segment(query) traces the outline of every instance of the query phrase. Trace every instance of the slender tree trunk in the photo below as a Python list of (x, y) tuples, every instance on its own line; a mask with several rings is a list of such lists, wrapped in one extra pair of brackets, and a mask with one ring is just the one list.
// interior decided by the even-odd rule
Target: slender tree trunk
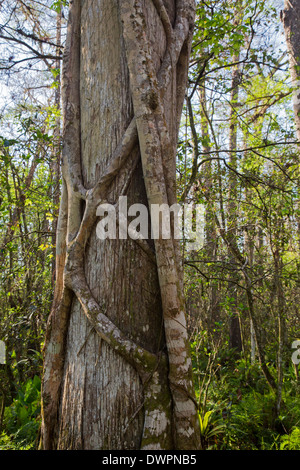
[(97, 208), (101, 202), (108, 201), (117, 205), (119, 196), (127, 196), (129, 205), (140, 202), (147, 205), (176, 202), (175, 171), (175, 155), (180, 116), (183, 103), (194, 15), (194, 1), (128, 0), (84, 0), (71, 3), (67, 42), (65, 49), (63, 80), (64, 128), (63, 139), (63, 185), (57, 235), (57, 258), (55, 295), (47, 330), (44, 367), (42, 445), (44, 449), (194, 449), (199, 447), (198, 419), (194, 396), (181, 277), (181, 264), (175, 239), (140, 240), (122, 239), (102, 241), (96, 237)]
[[(248, 222), (248, 226), (245, 233), (245, 251), (248, 255), (248, 264), (251, 271), (253, 269), (254, 255), (254, 242), (252, 234), (251, 236), (252, 229), (252, 225), (256, 222), (250, 218)], [(253, 322), (250, 318), (250, 352), (251, 364), (255, 363), (256, 352), (256, 348), (255, 333), (253, 325)], [(251, 203), (251, 192), (246, 187), (245, 193), (246, 191), (245, 197), (248, 205)]]
[(280, 15), (283, 23), (285, 34), (288, 51), (290, 70), (294, 90), (293, 97), (293, 102), (297, 136), (297, 140), (300, 141), (300, 4), (298, 0), (284, 0), (284, 8)]
[(274, 255), (274, 277), (277, 300), (278, 329), (278, 341), (277, 364), (277, 381), (276, 412), (276, 416), (279, 416), (282, 400), (283, 376), (284, 362), (284, 347), (285, 325), (285, 308), (284, 295), (281, 277), (282, 265), (282, 261), (278, 250)]
[(259, 326), (257, 320), (257, 316), (255, 310), (254, 300), (252, 290), (252, 282), (249, 274), (252, 273), (247, 269), (248, 259), (244, 257), (239, 248), (237, 244), (235, 239), (232, 239), (221, 225), (216, 214), (215, 218), (220, 234), (227, 246), (231, 253), (235, 258), (239, 265), (243, 273), (245, 284), (247, 299), (250, 321), (252, 323), (255, 341), (257, 348), (257, 353), (261, 367), (263, 373), (271, 389), (274, 391), (276, 390), (276, 383), (265, 361), (263, 348), (261, 342)]
[[(58, 211), (60, 199), (61, 158), (61, 119), (58, 114), (56, 121), (56, 126), (54, 132), (54, 148), (52, 166), (52, 184), (53, 190), (52, 195), (55, 212), (54, 219), (52, 225), (53, 237), (52, 235), (53, 255), (52, 271), (53, 275), (52, 278), (54, 282), (55, 272), (56, 236), (58, 217)], [(61, 110), (61, 61), (59, 57), (56, 61), (55, 67), (59, 72), (55, 79), (56, 84), (54, 102), (57, 113)], [(56, 26), (56, 56), (60, 57), (61, 49), (61, 40), (62, 18), (62, 9), (57, 13)]]
[[(33, 157), (30, 168), (28, 174), (25, 179), (24, 186), (24, 191), (21, 191), (19, 195), (19, 200), (15, 207), (13, 211), (10, 208), (10, 220), (5, 234), (3, 239), (1, 243), (1, 248), (4, 249), (7, 244), (12, 239), (15, 229), (19, 223), (22, 213), (22, 208), (24, 207), (26, 196), (24, 193), (29, 190), (34, 178), (35, 172), (38, 166), (40, 155), (38, 151), (37, 154)], [(11, 203), (11, 196), (12, 195), (8, 194), (8, 199)]]
[(3, 422), (5, 409), (5, 401), (6, 397), (5, 393), (1, 391), (1, 399), (0, 404), (1, 402), (0, 409), (0, 432), (2, 433), (3, 426)]
[[(206, 238), (206, 255), (210, 263), (216, 261), (217, 253), (217, 231), (215, 222), (214, 211), (213, 174), (212, 161), (209, 160), (203, 164), (203, 176), (205, 191), (207, 202), (205, 216)], [(205, 81), (202, 81), (200, 89), (200, 98), (201, 106), (200, 110), (201, 122), (201, 130), (203, 142), (207, 142), (203, 146), (203, 152), (209, 155), (211, 151), (211, 147), (209, 144), (209, 127), (207, 119), (207, 103), (206, 96)], [(209, 320), (210, 330), (213, 331), (215, 327), (215, 323), (219, 320), (219, 307), (218, 284), (216, 280), (211, 280), (209, 288), (209, 300), (210, 304), (209, 311)]]
[[(232, 79), (232, 87), (230, 105), (231, 105), (230, 120), (229, 145), (230, 154), (229, 162), (232, 170), (229, 174), (229, 193), (228, 216), (227, 228), (228, 232), (228, 237), (235, 240), (237, 236), (237, 217), (238, 213), (237, 196), (237, 177), (235, 172), (237, 169), (237, 156), (235, 152), (237, 148), (237, 114), (239, 90), (240, 73), (238, 64), (233, 68)], [(236, 260), (229, 249), (229, 261), (232, 267), (232, 272), (230, 275), (232, 282), (229, 281), (228, 286), (230, 301), (230, 308), (231, 312), (229, 320), (229, 347), (235, 349), (237, 353), (242, 352), (242, 345), (239, 313), (238, 308), (237, 287), (238, 275), (235, 269), (236, 265)], [(239, 61), (239, 54), (235, 54), (233, 57), (233, 62), (235, 63)]]

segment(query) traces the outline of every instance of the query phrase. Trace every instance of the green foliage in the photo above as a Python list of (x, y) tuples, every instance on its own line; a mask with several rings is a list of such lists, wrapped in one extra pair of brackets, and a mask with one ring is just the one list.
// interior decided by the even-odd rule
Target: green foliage
[(17, 396), (13, 401), (11, 405), (5, 408), (4, 419), (4, 431), (0, 439), (0, 449), (13, 448), (27, 450), (36, 446), (36, 443), (40, 426), (41, 396), (40, 398), (41, 388), (41, 382), (39, 376), (34, 376), (34, 379), (29, 379), (17, 390)]
[(254, 390), (250, 390), (239, 402), (232, 405), (227, 421), (227, 434), (225, 442), (227, 438), (227, 446), (232, 449), (245, 450), (260, 450), (262, 442), (273, 442), (276, 433), (273, 429), (274, 409), (274, 396), (267, 394), (265, 395)]
[(289, 435), (285, 435), (281, 437), (280, 442), (280, 450), (300, 450), (300, 428), (296, 427), (295, 427)]
[(0, 278), (1, 282), (0, 293), (1, 310), (0, 325), (0, 336), (6, 343), (8, 354), (8, 367), (13, 369), (7, 382), (15, 381), (9, 385), (8, 390), (18, 387), (29, 375), (40, 374), (41, 362), (41, 348), (43, 340), (45, 324), (51, 303), (52, 293), (53, 246), (52, 241), (54, 237), (54, 220), (58, 210), (53, 203), (53, 182), (52, 163), (58, 149), (53, 134), (54, 123), (57, 116), (57, 108), (21, 104), (11, 111), (9, 117), (15, 133), (14, 139), (2, 136), (0, 140), (0, 231), (1, 269)]
[(7, 115), (2, 116), (0, 144), (0, 260), (0, 300), (1, 304), (0, 327), (0, 339), (5, 341), (7, 353), (7, 363), (0, 371), (0, 404), (4, 399), (5, 411), (0, 424), (0, 448), (19, 448), (26, 449), (34, 447), (39, 427), (40, 399), (40, 380), (42, 365), (42, 351), (46, 322), (51, 304), (53, 287), (52, 278), (54, 254), (54, 224), (58, 208), (54, 205), (53, 196), (55, 186), (60, 183), (53, 173), (53, 161), (56, 161), (59, 145), (54, 136), (55, 123), (59, 113), (56, 107), (15, 103), (15, 107)]
[(200, 432), (201, 443), (202, 449), (210, 450), (217, 447), (218, 440), (224, 431), (226, 426), (215, 410), (211, 410), (204, 413), (202, 416), (200, 412), (198, 414), (199, 418)]
[[(199, 417), (201, 433), (202, 447), (206, 449), (229, 450), (296, 450), (299, 443), (300, 406), (299, 389), (292, 366), (285, 370), (285, 377), (283, 391), (283, 402), (280, 415), (276, 415), (276, 397), (273, 391), (269, 387), (258, 363), (251, 364), (244, 359), (235, 359), (234, 350), (231, 354), (227, 347), (222, 347), (218, 350), (214, 350), (213, 344), (209, 340), (208, 332), (202, 332), (192, 343), (192, 355), (195, 379), (201, 377), (201, 381), (196, 384), (200, 410)], [(203, 390), (207, 389), (205, 399)]]
[(31, 444), (25, 445), (17, 443), (14, 441), (13, 436), (8, 436), (4, 431), (0, 436), (0, 450), (4, 450), (8, 451), (15, 450), (32, 450), (32, 446)]
[(68, 0), (56, 0), (51, 4), (50, 8), (58, 13), (60, 12), (62, 7), (65, 6), (65, 7), (68, 6), (69, 2)]

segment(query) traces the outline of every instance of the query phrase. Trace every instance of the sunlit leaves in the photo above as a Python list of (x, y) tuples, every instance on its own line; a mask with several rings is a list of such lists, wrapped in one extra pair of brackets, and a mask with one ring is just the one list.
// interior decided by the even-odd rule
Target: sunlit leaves
[(68, 6), (69, 2), (68, 0), (56, 0), (51, 4), (50, 8), (58, 13), (60, 12), (62, 7), (64, 7)]

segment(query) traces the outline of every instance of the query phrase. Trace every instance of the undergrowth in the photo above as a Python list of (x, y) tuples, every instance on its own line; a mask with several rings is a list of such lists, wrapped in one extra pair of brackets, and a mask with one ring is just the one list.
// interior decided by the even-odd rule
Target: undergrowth
[(25, 384), (21, 385), (17, 391), (17, 395), (13, 400), (10, 406), (5, 408), (2, 426), (2, 432), (0, 435), (0, 450), (35, 450), (37, 447), (37, 443), (40, 425), (40, 419), (41, 407), (40, 403), (41, 383), (40, 377), (36, 376), (32, 379), (28, 379)]
[[(201, 434), (201, 444), (203, 450), (300, 450), (300, 401), (299, 394), (300, 386), (295, 377), (293, 368), (290, 363), (285, 367), (281, 409), (279, 415), (275, 411), (276, 398), (274, 392), (269, 388), (258, 363), (252, 364), (243, 358), (236, 359), (234, 351), (230, 352), (226, 349), (210, 349), (205, 338), (199, 336), (192, 344), (192, 356), (197, 399), (199, 404), (199, 422)], [(5, 408), (0, 436), (0, 450), (35, 450), (38, 446), (41, 409), (40, 405), (41, 393), (41, 382), (39, 376), (34, 376), (18, 388), (17, 393), (10, 405)]]
[[(300, 450), (300, 402), (299, 393), (300, 387), (294, 375), (292, 364), (287, 364), (284, 375), (282, 398), (282, 403), (279, 415), (275, 412), (276, 394), (269, 388), (258, 363), (252, 364), (243, 358), (236, 359), (234, 351), (230, 352), (216, 348), (212, 351), (207, 345), (207, 338), (199, 337), (192, 344), (192, 356), (199, 410), (202, 448), (208, 450)], [(269, 364), (270, 369), (275, 377), (275, 369)], [(205, 421), (206, 427), (202, 426)]]

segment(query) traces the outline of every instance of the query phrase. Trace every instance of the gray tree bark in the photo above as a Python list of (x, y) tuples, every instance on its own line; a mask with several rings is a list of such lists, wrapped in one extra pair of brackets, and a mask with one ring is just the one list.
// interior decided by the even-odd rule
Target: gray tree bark
[(101, 241), (96, 237), (97, 208), (102, 201), (116, 204), (120, 195), (128, 196), (128, 204), (142, 203), (149, 207), (154, 203), (173, 203), (176, 199), (175, 162), (177, 136), (186, 82), (194, 16), (194, 1), (154, 0), (71, 0), (67, 42), (65, 49), (63, 76), (64, 129), (63, 134), (63, 185), (57, 235), (56, 289), (47, 329), (42, 394), (43, 398), (42, 449), (196, 449), (199, 445), (198, 417), (194, 397), (184, 305), (181, 289), (181, 266), (175, 239), (141, 240), (122, 239)]
[(299, 0), (284, 0), (284, 8), (280, 15), (283, 23), (289, 57), (290, 70), (294, 91), (293, 100), (297, 137), (298, 141), (300, 141), (300, 4)]
[[(300, 4), (299, 0), (284, 0), (284, 8), (281, 12), (281, 18), (283, 23), (289, 58), (290, 73), (293, 87), (293, 103), (295, 122), (297, 140), (300, 142)], [(300, 242), (300, 218), (297, 216), (298, 230), (298, 237)], [(300, 184), (300, 176), (298, 176), (298, 187)]]

